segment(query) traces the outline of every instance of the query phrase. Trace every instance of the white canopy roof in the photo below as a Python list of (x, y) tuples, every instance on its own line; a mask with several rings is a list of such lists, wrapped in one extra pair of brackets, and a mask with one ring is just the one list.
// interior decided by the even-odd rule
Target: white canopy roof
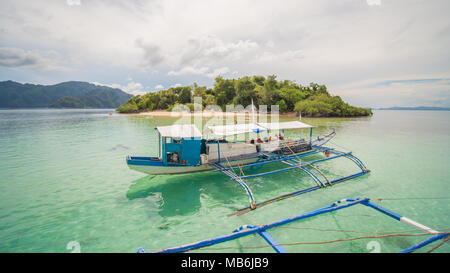
[(256, 133), (261, 132), (266, 130), (266, 129), (253, 123), (250, 123), (246, 124), (240, 124), (224, 125), (212, 126), (208, 126), (208, 129), (215, 135), (221, 136), (225, 136), (241, 134), (253, 132)]
[(269, 123), (258, 123), (258, 125), (263, 127), (269, 130), (291, 129), (295, 129), (312, 128), (313, 126), (303, 123), (299, 121), (291, 121), (287, 122)]
[(191, 124), (188, 124), (184, 125), (179, 125), (161, 126), (156, 128), (163, 137), (183, 138), (196, 137), (202, 137), (202, 133), (200, 131), (195, 125)]

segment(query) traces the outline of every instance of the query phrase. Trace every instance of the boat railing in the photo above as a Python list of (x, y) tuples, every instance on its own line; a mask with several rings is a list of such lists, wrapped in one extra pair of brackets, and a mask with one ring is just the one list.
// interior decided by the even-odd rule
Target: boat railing
[(283, 145), (286, 146), (293, 146), (303, 144), (307, 144), (310, 142), (303, 140), (305, 139), (296, 140), (292, 140), (286, 139), (279, 142), (281, 147)]

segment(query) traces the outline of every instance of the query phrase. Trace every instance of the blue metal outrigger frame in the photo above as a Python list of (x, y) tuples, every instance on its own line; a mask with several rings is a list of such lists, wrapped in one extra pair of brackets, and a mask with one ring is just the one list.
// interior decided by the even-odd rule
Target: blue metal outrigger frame
[[(264, 154), (263, 152), (255, 163), (232, 167), (226, 167), (218, 162), (209, 163), (216, 171), (220, 171), (234, 180), (245, 190), (249, 200), (249, 206), (239, 209), (235, 212), (228, 215), (241, 215), (252, 210), (277, 201), (296, 196), (325, 187), (334, 185), (363, 175), (371, 171), (360, 160), (350, 152), (342, 152), (331, 148), (319, 146), (311, 146), (312, 150), (299, 154), (285, 155), (272, 153)], [(257, 203), (253, 194), (249, 186), (243, 180), (286, 171), (293, 169), (301, 169), (312, 178), (317, 185), (282, 195)], [(329, 180), (323, 173), (312, 164), (314, 164), (338, 158), (344, 157), (349, 159), (359, 167), (361, 171), (350, 175), (333, 180)], [(256, 167), (258, 170), (264, 165), (277, 162), (281, 162), (289, 165), (288, 167), (262, 173), (238, 176), (233, 170), (238, 169), (250, 168), (251, 169)], [(301, 162), (300, 158), (307, 156), (320, 153), (321, 152), (328, 153), (334, 155), (329, 157), (309, 161)], [(325, 181), (321, 180), (319, 176), (323, 177)], [(314, 174), (315, 170), (319, 175)]]
[(357, 198), (355, 199), (345, 199), (334, 203), (329, 206), (288, 218), (263, 225), (256, 226), (246, 225), (240, 227), (229, 234), (193, 243), (165, 249), (151, 251), (147, 251), (142, 248), (138, 248), (138, 253), (171, 253), (184, 252), (202, 248), (218, 244), (243, 237), (253, 234), (258, 234), (278, 253), (283, 253), (287, 251), (275, 240), (267, 231), (267, 230), (300, 220), (350, 207), (359, 204), (372, 208), (394, 219), (408, 224), (425, 231), (432, 236), (425, 240), (403, 250), (399, 253), (410, 253), (427, 245), (438, 240), (447, 238), (450, 234), (447, 232), (439, 232), (389, 210), (377, 204), (370, 202), (370, 198)]

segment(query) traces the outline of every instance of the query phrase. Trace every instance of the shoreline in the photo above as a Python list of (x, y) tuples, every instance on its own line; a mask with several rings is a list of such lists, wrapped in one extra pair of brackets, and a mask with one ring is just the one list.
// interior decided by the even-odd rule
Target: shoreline
[[(224, 116), (228, 117), (233, 116), (246, 116), (250, 117), (252, 113), (244, 112), (221, 112), (213, 111), (191, 112), (175, 112), (159, 110), (157, 111), (150, 111), (134, 113), (122, 113), (116, 112), (121, 115), (138, 116), (173, 117), (189, 116), (193, 117), (197, 116), (206, 117), (211, 117)], [(289, 117), (298, 117), (297, 112), (291, 112), (287, 113), (279, 113), (278, 116)], [(264, 114), (262, 114), (255, 112), (255, 116), (260, 116)], [(267, 116), (273, 116), (269, 113), (266, 113)]]
[[(163, 117), (203, 117), (207, 118), (216, 117), (223, 117), (227, 118), (232, 117), (244, 117), (248, 120), (251, 116), (251, 113), (245, 112), (221, 112), (213, 111), (191, 112), (175, 112), (160, 110), (155, 111), (148, 111), (132, 113), (121, 113), (116, 111), (115, 113), (120, 115), (131, 116), (140, 116)], [(372, 116), (373, 115), (365, 116), (348, 116), (344, 117), (328, 116), (301, 116), (296, 112), (287, 112), (285, 113), (278, 113), (278, 117), (289, 118), (360, 118)], [(255, 112), (256, 117), (264, 116), (264, 114), (259, 113)], [(275, 114), (266, 113), (267, 117), (275, 116)]]

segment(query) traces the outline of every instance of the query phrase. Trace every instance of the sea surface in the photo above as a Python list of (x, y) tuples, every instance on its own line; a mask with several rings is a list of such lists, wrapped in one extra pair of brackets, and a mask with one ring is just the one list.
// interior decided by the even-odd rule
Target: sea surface
[[(220, 173), (208, 172), (170, 176), (166, 175), (152, 176), (129, 170), (124, 159), (128, 155), (156, 156), (158, 152), (158, 141), (155, 126), (172, 124), (177, 118), (120, 115), (111, 110), (68, 110), (33, 109), (29, 110), (0, 110), (0, 252), (136, 252), (139, 247), (154, 250), (188, 243), (228, 233), (245, 224), (255, 225), (264, 224), (330, 205), (337, 200), (360, 197), (381, 198), (377, 203), (393, 211), (440, 231), (448, 231), (450, 227), (450, 111), (374, 111), (373, 117), (355, 118), (303, 118), (302, 121), (314, 125), (313, 136), (336, 130), (337, 135), (328, 145), (343, 151), (352, 151), (372, 170), (369, 174), (337, 185), (271, 204), (241, 216), (226, 216), (237, 209), (247, 205), (247, 196), (239, 185)], [(308, 219), (268, 231), (272, 236), (290, 252), (396, 252), (427, 238), (423, 236), (406, 236), (376, 237), (384, 232), (394, 233), (398, 235), (416, 233), (412, 227), (364, 206), (357, 206)], [(313, 181), (299, 170), (292, 171), (247, 180), (258, 201), (314, 185)], [(263, 239), (254, 235), (201, 250), (203, 252), (272, 252)], [(347, 159), (341, 158), (316, 165), (331, 178), (358, 172), (358, 168)], [(450, 252), (450, 244), (446, 243), (433, 252)], [(363, 236), (375, 237), (334, 242), (329, 241)], [(319, 244), (302, 244), (307, 242), (323, 242)], [(309, 137), (309, 131), (304, 131), (304, 137)]]

